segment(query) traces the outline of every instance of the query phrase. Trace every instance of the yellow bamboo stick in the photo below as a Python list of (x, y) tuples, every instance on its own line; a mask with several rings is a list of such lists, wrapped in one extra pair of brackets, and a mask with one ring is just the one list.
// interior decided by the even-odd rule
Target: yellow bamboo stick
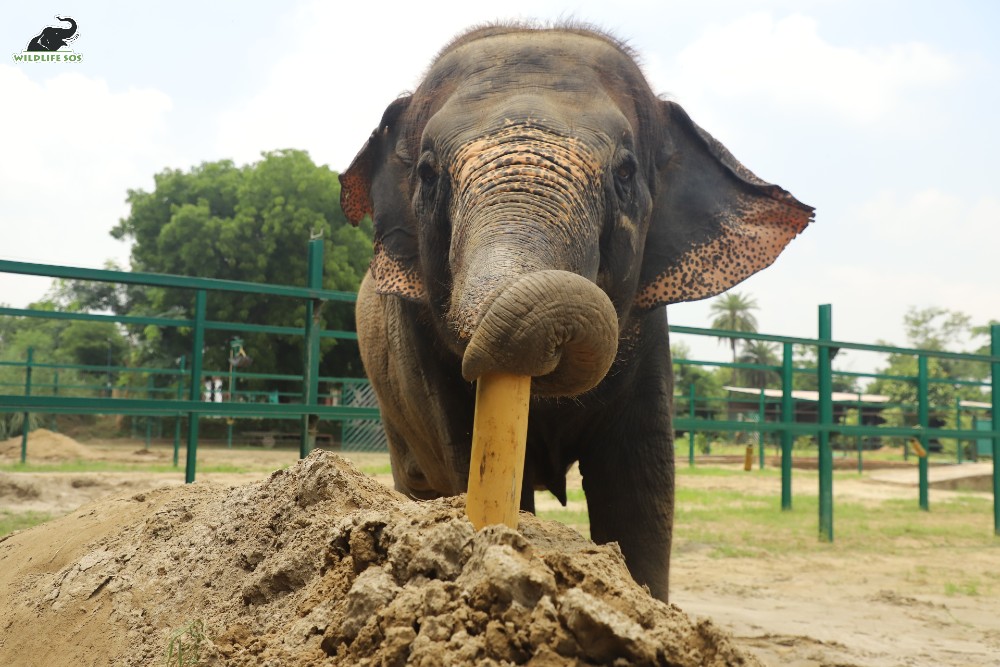
[(530, 391), (530, 376), (490, 373), (478, 378), (466, 512), (476, 531), (488, 525), (503, 524), (516, 529), (523, 477)]

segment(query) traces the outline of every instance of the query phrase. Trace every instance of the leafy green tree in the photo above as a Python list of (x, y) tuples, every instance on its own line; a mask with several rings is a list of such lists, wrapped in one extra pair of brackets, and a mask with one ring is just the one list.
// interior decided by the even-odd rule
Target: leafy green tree
[[(738, 359), (740, 363), (768, 366), (780, 366), (781, 362), (774, 345), (765, 341), (746, 341), (743, 350)], [(775, 388), (780, 387), (780, 375), (776, 370), (766, 369), (746, 370), (742, 371), (745, 379), (751, 386), (765, 388)]]
[[(340, 188), (336, 173), (324, 166), (316, 166), (305, 151), (284, 150), (265, 153), (259, 162), (239, 167), (229, 160), (201, 164), (188, 171), (169, 169), (154, 176), (154, 191), (129, 190), (130, 213), (111, 232), (115, 238), (132, 241), (131, 262), (132, 270), (264, 283), (305, 286), (307, 277), (307, 244), (314, 233), (324, 236), (324, 288), (356, 292), (372, 255), (372, 227), (368, 219), (358, 229), (349, 224), (339, 206)], [(119, 313), (193, 317), (194, 294), (187, 290), (151, 288), (92, 289), (74, 283), (63, 288), (63, 298), (84, 308), (104, 307)], [(306, 307), (302, 300), (252, 294), (210, 293), (207, 304), (207, 320), (303, 327)], [(241, 334), (256, 373), (299, 373), (305, 356), (302, 337)], [(131, 328), (136, 364), (174, 364), (177, 358), (190, 352), (192, 331), (148, 328)], [(323, 339), (321, 374), (361, 376), (362, 371), (355, 343)], [(235, 332), (218, 331), (206, 333), (205, 368), (223, 370), (228, 367), (229, 339)], [(354, 330), (353, 305), (328, 303), (321, 311), (325, 329)]]
[[(758, 307), (755, 299), (748, 295), (737, 292), (727, 292), (714, 299), (711, 304), (710, 312), (714, 316), (709, 328), (732, 331), (752, 333), (757, 332), (757, 320), (753, 313)], [(733, 364), (737, 363), (737, 347), (741, 339), (720, 337), (720, 344), (727, 342), (731, 346)], [(739, 375), (737, 369), (732, 369), (732, 381), (737, 384)]]
[[(818, 391), (818, 377), (816, 371), (818, 367), (818, 352), (816, 347), (809, 345), (795, 345), (793, 349), (795, 368), (800, 370), (805, 369), (813, 372), (796, 372), (793, 377), (793, 388), (799, 390)], [(836, 392), (856, 393), (860, 391), (857, 378), (840, 375), (835, 372), (832, 377), (832, 390)], [(834, 357), (838, 359), (849, 353), (849, 351), (837, 351)]]
[(725, 398), (726, 393), (723, 389), (724, 384), (720, 373), (706, 370), (703, 366), (682, 363), (690, 358), (690, 350), (683, 342), (676, 342), (671, 345), (671, 355), (673, 362), (675, 392), (679, 395), (686, 397), (690, 395), (691, 384), (694, 385), (696, 400), (696, 415), (700, 418), (716, 418), (724, 402), (710, 400)]
[[(750, 296), (737, 292), (727, 292), (712, 301), (710, 311), (714, 317), (711, 323), (710, 328), (732, 331), (753, 333), (757, 331), (757, 320), (753, 313), (758, 307), (755, 299)], [(720, 338), (720, 342), (728, 342), (732, 351), (733, 362), (736, 363), (737, 357), (737, 345), (740, 339), (734, 338)]]
[[(960, 312), (933, 307), (924, 309), (910, 308), (904, 318), (908, 347), (924, 350), (961, 352), (971, 348), (976, 352), (983, 353), (987, 350), (977, 345), (977, 339), (988, 331), (988, 327), (973, 327), (970, 317)], [(930, 378), (948, 378), (961, 381), (980, 381), (989, 374), (988, 364), (971, 361), (930, 357), (928, 361), (928, 371)], [(985, 397), (981, 389), (974, 386), (957, 386), (946, 383), (931, 383), (929, 387), (929, 397), (931, 405), (951, 405), (956, 396), (963, 399), (983, 401)], [(887, 394), (896, 402), (914, 404), (918, 401), (915, 380), (877, 379), (869, 387), (870, 391)], [(916, 377), (918, 373), (918, 360), (913, 354), (893, 354), (888, 357), (886, 366), (877, 372), (886, 375)], [(880, 341), (883, 346), (892, 344)]]

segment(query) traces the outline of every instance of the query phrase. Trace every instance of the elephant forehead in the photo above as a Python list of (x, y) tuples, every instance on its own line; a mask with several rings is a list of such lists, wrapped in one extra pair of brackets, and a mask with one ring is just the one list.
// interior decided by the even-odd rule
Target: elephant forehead
[(484, 170), (506, 169), (511, 170), (522, 169), (525, 176), (535, 178), (557, 178), (590, 185), (600, 179), (602, 159), (592, 147), (578, 138), (549, 132), (530, 123), (511, 123), (488, 135), (463, 143), (455, 153), (452, 163), (452, 177), (460, 186), (469, 183)]

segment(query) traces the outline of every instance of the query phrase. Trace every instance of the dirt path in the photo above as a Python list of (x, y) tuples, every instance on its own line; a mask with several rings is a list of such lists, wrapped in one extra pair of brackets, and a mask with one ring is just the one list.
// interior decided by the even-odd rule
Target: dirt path
[[(819, 552), (768, 559), (729, 557), (721, 559), (695, 544), (679, 544), (672, 562), (672, 601), (693, 616), (707, 618), (735, 635), (737, 644), (756, 655), (764, 664), (796, 667), (845, 666), (952, 666), (993, 667), (1000, 664), (1000, 599), (976, 589), (973, 581), (995, 582), (982, 590), (995, 590), (1000, 577), (1000, 540), (991, 548), (952, 550), (931, 547), (893, 554), (859, 556)], [(137, 472), (41, 473), (0, 473), (0, 509), (64, 514), (97, 498), (183, 485), (183, 474)], [(253, 473), (199, 473), (198, 480), (209, 486), (233, 486), (268, 477), (270, 470), (292, 464), (297, 456), (292, 450), (233, 450), (203, 447), (199, 457), (204, 466), (236, 465), (260, 469)], [(890, 499), (917, 500), (911, 471), (889, 471), (862, 478), (838, 479), (835, 485), (836, 500), (875, 504)], [(780, 494), (780, 479), (755, 475), (683, 476), (678, 482), (688, 488), (767, 494)], [(93, 459), (126, 462), (168, 461), (172, 454), (167, 446), (143, 453), (141, 443), (130, 442), (88, 447)], [(391, 486), (384, 455), (354, 455), (354, 463), (380, 472), (375, 479)], [(795, 473), (793, 492), (796, 498), (817, 494), (815, 473)], [(933, 488), (931, 494), (933, 505), (961, 498), (965, 492)], [(579, 475), (571, 473), (569, 488), (580, 488)]]

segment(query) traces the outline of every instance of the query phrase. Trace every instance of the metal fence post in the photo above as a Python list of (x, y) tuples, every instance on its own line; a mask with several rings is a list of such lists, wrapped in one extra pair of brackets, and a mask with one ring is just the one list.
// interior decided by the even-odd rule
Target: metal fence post
[[(181, 432), (181, 413), (175, 414), (175, 426), (173, 456), (173, 466), (176, 468), (179, 464), (179, 447)], [(179, 368), (182, 374), (178, 376), (178, 381), (176, 393), (176, 400), (183, 400), (183, 381), (186, 362), (186, 356), (181, 356), (179, 362)]]
[[(961, 398), (957, 392), (959, 385), (956, 385), (955, 408), (955, 429), (959, 431), (962, 427), (961, 422)], [(963, 464), (963, 442), (960, 438), (956, 437), (956, 460), (958, 464)]]
[(781, 407), (782, 421), (785, 427), (781, 433), (781, 445), (782, 451), (781, 458), (782, 498), (781, 502), (782, 510), (787, 511), (792, 509), (792, 455), (794, 435), (790, 427), (795, 421), (793, 392), (793, 376), (794, 372), (793, 359), (793, 343), (783, 343), (782, 383), (782, 402)]
[[(201, 401), (204, 336), (204, 328), (206, 316), (206, 290), (199, 289), (196, 293), (195, 308), (195, 319), (194, 340), (192, 350), (191, 383), (189, 394), (189, 399), (193, 402)], [(188, 412), (188, 432), (185, 473), (185, 483), (193, 483), (195, 479), (197, 460), (197, 449), (199, 430), (199, 418), (197, 412)]]
[[(304, 406), (315, 406), (318, 398), (318, 387), (320, 352), (321, 312), (321, 301), (311, 298), (307, 304), (305, 323), (305, 351), (303, 399)], [(307, 279), (309, 289), (321, 289), (323, 276), (323, 237), (310, 239), (308, 250)], [(302, 426), (300, 446), (300, 458), (305, 458), (314, 447), (315, 433), (310, 432), (311, 415), (305, 412), (302, 416)]]
[[(144, 448), (148, 450), (150, 446), (152, 435), (152, 425), (151, 416), (147, 415), (144, 417), (145, 421), (145, 443)], [(149, 373), (147, 380), (147, 389), (146, 398), (150, 400), (154, 399), (155, 397), (154, 391), (155, 379), (153, 375)]]
[[(994, 522), (995, 535), (1000, 536), (1000, 463), (1000, 411), (1000, 362), (995, 361), (991, 362), (991, 386), (992, 428), (994, 432), (992, 440), (993, 468)], [(1000, 324), (993, 324), (991, 328), (991, 338), (990, 355), (995, 358), (1000, 357)]]
[[(830, 442), (830, 430), (833, 420), (832, 397), (832, 371), (830, 347), (825, 345), (818, 345), (818, 361), (819, 415), (820, 429), (818, 435), (819, 501), (819, 526), (820, 540), (833, 542), (833, 463)], [(819, 305), (819, 341), (832, 341), (832, 309), (830, 304)]]
[[(21, 453), (20, 459), (22, 464), (26, 463), (27, 446), (28, 436), (30, 428), (30, 412), (23, 412), (22, 432)], [(25, 397), (31, 396), (32, 373), (33, 355), (33, 348), (29, 347), (27, 351), (27, 356), (25, 376)]]
[[(59, 374), (58, 370), (53, 372), (53, 396), (59, 396)], [(54, 432), (58, 432), (58, 418), (54, 418), (51, 427)]]
[(759, 457), (759, 469), (763, 470), (765, 466), (765, 431), (763, 427), (766, 417), (766, 407), (765, 388), (761, 387), (758, 410), (758, 423), (760, 426), (758, 433)]
[(926, 431), (929, 426), (929, 399), (928, 395), (929, 383), (928, 360), (926, 356), (921, 354), (918, 358), (918, 422), (921, 430), (920, 437), (920, 443), (924, 452), (922, 456), (918, 456), (919, 494), (919, 507), (925, 511), (929, 510), (928, 487), (928, 463), (929, 441)]
[[(688, 430), (689, 448), (689, 467), (695, 467), (695, 430), (693, 426)], [(693, 421), (696, 416), (695, 404), (696, 394), (696, 387), (694, 382), (690, 383), (689, 398), (689, 418)]]
[[(863, 460), (864, 438), (860, 435), (855, 435), (855, 441), (857, 452), (857, 468), (859, 475), (863, 473)], [(858, 392), (857, 418), (857, 422), (856, 426), (862, 426), (863, 402), (863, 396), (861, 392)]]

